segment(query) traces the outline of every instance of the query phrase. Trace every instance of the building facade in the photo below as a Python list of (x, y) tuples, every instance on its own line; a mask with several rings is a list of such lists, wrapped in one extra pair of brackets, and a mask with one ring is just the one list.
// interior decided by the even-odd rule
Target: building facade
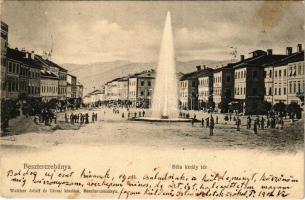
[(118, 99), (121, 101), (126, 102), (128, 99), (128, 77), (124, 77), (119, 79), (118, 80)]
[(8, 39), (8, 25), (5, 23), (1, 21), (1, 62), (0, 60), (1, 64), (1, 99), (6, 99), (7, 93), (7, 74), (6, 76), (7, 70), (7, 57)]
[(41, 79), (40, 86), (40, 96), (43, 102), (48, 102), (52, 100), (58, 100), (58, 82), (59, 78), (52, 72), (44, 69), (42, 70), (41, 71), (41, 76), (40, 74)]
[[(185, 74), (180, 78), (178, 91), (179, 99), (179, 105), (180, 109), (189, 110), (197, 110), (200, 106), (203, 102), (199, 103), (198, 99), (199, 97), (199, 78), (211, 74), (212, 69), (205, 66), (204, 65), (202, 70), (200, 66), (196, 66), (196, 71), (189, 73)], [(204, 88), (202, 87), (200, 89), (201, 90)], [(212, 82), (208, 83), (211, 84), (211, 83)]]
[(151, 104), (154, 86), (155, 72), (154, 70), (148, 70), (134, 75), (129, 77), (128, 82), (128, 99), (130, 102), (132, 107), (140, 107), (147, 108), (151, 106)]
[(76, 98), (81, 99), (83, 96), (83, 89), (84, 91), (83, 85), (79, 82), (77, 82), (76, 89), (77, 87), (76, 92)]
[(286, 57), (286, 55), (273, 55), (271, 49), (266, 52), (261, 50), (259, 50), (252, 52), (252, 57), (244, 60), (241, 63), (234, 66), (234, 99), (240, 103), (242, 108), (240, 111), (249, 114), (256, 114), (258, 105), (263, 102), (264, 98), (265, 89), (264, 76), (265, 72), (264, 71), (264, 65), (268, 65), (272, 63), (276, 62)]

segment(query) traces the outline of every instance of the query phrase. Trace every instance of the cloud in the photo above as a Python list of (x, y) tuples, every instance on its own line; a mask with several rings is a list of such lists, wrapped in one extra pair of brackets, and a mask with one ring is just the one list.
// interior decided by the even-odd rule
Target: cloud
[(239, 54), (245, 54), (255, 49), (263, 49), (272, 48), (282, 54), (286, 46), (293, 46), (304, 40), (304, 10), (301, 2), (293, 2), (281, 4), (277, 2), (196, 2), (119, 2), (55, 2), (29, 1), (23, 2), (15, 1), (11, 2), (5, 1), (3, 18), (9, 25), (9, 42), (14, 47), (25, 48), (39, 52), (50, 49), (53, 43), (54, 48), (53, 59), (60, 63), (88, 63), (119, 60), (123, 59), (138, 62), (156, 62), (158, 57), (164, 20), (167, 10), (171, 10), (172, 16), (177, 60), (207, 59), (221, 60), (230, 58), (230, 46), (236, 47)]

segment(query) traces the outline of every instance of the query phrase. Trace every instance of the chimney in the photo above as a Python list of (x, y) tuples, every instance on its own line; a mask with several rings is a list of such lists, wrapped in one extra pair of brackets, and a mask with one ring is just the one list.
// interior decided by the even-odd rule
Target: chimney
[(286, 55), (291, 55), (292, 53), (292, 47), (286, 47)]
[(32, 52), (31, 50), (31, 59), (35, 60), (34, 59), (35, 55), (33, 50)]
[(201, 70), (201, 66), (199, 64), (197, 67), (196, 65), (197, 71)]
[(243, 61), (244, 61), (244, 55), (240, 55), (240, 60)]
[(299, 53), (302, 52), (302, 44), (298, 44), (297, 46), (297, 50)]
[(272, 49), (267, 49), (267, 55), (272, 55), (273, 53)]

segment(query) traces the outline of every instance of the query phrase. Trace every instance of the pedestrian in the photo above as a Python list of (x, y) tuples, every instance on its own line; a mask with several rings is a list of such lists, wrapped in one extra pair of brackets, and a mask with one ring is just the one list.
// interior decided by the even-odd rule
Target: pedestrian
[(195, 121), (196, 118), (196, 114), (194, 112), (194, 116), (193, 117)]
[(142, 113), (143, 117), (145, 117), (145, 113), (144, 109)]
[(66, 112), (65, 115), (65, 122), (68, 123), (68, 116)]
[(71, 113), (70, 118), (70, 123), (73, 124), (74, 124), (74, 115), (75, 114)]
[(216, 124), (218, 124), (218, 116), (216, 116)]
[(206, 120), (206, 128), (209, 128), (210, 124), (209, 126), (209, 117), (207, 117)]
[(202, 127), (204, 127), (204, 117), (203, 119), (202, 117), (201, 122)]
[(259, 116), (256, 117), (257, 127), (260, 128), (260, 123)]
[(282, 117), (281, 119), (281, 129), (285, 128), (284, 127), (284, 121)]
[(253, 129), (254, 127), (253, 131), (254, 129), (254, 134), (257, 134), (257, 121), (255, 119), (254, 124), (254, 125)]
[(241, 121), (239, 117), (237, 117), (236, 121), (237, 131), (241, 131), (240, 130)]
[(82, 113), (78, 114), (80, 115), (80, 124), (83, 124), (83, 114)]
[(89, 114), (87, 112), (85, 115), (85, 123), (88, 124), (89, 122)]
[(139, 117), (141, 117), (141, 111), (139, 111)]
[(99, 114), (95, 113), (95, 121), (99, 120), (98, 119), (98, 115)]
[(270, 126), (270, 119), (267, 115), (267, 128), (271, 127)]
[(191, 121), (192, 126), (194, 126), (195, 118), (192, 118)]
[(261, 129), (264, 130), (265, 122), (265, 120), (263, 116), (261, 119)]
[(124, 118), (124, 112), (122, 112), (122, 118)]
[(247, 118), (247, 129), (251, 129), (251, 119), (249, 115)]
[(214, 120), (212, 116), (211, 117), (209, 126), (210, 130), (210, 136), (213, 136), (214, 122)]
[(91, 122), (92, 120), (92, 124), (95, 120), (95, 113), (93, 111), (92, 115), (91, 120), (92, 118)]
[(135, 111), (134, 116), (135, 119), (137, 117), (137, 113)]
[(58, 115), (54, 114), (54, 123), (57, 124), (57, 116)]
[(128, 120), (130, 117), (130, 112), (128, 112)]

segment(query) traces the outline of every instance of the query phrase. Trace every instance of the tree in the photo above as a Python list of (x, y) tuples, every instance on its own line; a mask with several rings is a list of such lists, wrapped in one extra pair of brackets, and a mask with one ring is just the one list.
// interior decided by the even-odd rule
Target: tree
[(215, 110), (215, 102), (211, 101), (209, 101), (207, 105), (207, 108), (213, 110), (211, 111)]
[(299, 104), (298, 104), (295, 102), (291, 102), (287, 107), (287, 112), (289, 113), (290, 117), (294, 116), (295, 114), (297, 118), (301, 118), (301, 113), (302, 109)]
[(240, 102), (233, 102), (229, 104), (229, 111), (232, 112), (239, 111), (237, 112), (242, 112), (243, 108), (243, 104)]
[(299, 91), (296, 95), (302, 102), (303, 104), (304, 102), (304, 93), (300, 92)]
[(286, 106), (283, 102), (279, 102), (279, 103), (274, 104), (273, 110), (276, 112), (282, 114), (280, 115), (284, 115), (286, 111)]
[(258, 114), (266, 114), (271, 111), (272, 107), (272, 104), (266, 101), (259, 101), (257, 105), (257, 108), (256, 109)]
[(222, 103), (221, 101), (218, 105), (218, 109), (220, 109), (222, 113), (228, 112), (229, 106), (227, 102), (222, 101)]

